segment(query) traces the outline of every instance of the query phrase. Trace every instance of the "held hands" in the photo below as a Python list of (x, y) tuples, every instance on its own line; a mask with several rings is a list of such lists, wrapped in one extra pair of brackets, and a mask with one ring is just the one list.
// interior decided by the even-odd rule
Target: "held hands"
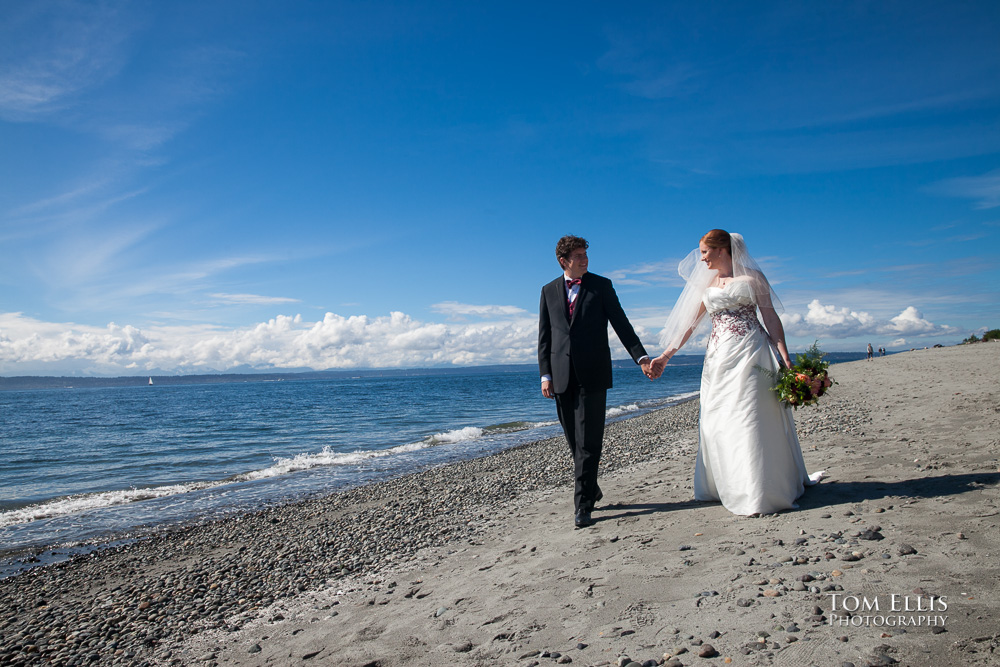
[(653, 360), (649, 365), (649, 369), (646, 375), (651, 379), (656, 379), (661, 376), (668, 362), (672, 355), (665, 353)]

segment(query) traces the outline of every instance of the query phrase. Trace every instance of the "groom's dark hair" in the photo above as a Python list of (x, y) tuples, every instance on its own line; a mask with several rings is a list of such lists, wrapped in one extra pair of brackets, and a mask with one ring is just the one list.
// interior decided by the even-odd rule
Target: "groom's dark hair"
[(566, 235), (559, 239), (556, 248), (557, 259), (568, 259), (571, 253), (578, 248), (589, 249), (589, 243), (583, 238), (571, 235)]

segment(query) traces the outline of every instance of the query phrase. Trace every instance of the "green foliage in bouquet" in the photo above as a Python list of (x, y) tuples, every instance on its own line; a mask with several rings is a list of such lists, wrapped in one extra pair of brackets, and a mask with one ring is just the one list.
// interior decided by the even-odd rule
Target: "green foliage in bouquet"
[(803, 353), (796, 355), (796, 363), (790, 368), (782, 368), (777, 372), (757, 366), (757, 368), (776, 381), (772, 389), (776, 392), (780, 401), (796, 409), (801, 406), (815, 404), (831, 385), (836, 383), (828, 374), (829, 363), (822, 360), (825, 355), (818, 349), (818, 341)]

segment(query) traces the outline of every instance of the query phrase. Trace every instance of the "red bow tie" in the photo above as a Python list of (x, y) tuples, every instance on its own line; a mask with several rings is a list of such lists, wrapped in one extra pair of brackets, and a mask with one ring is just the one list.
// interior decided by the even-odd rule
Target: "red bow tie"
[[(567, 294), (567, 304), (569, 317), (572, 319), (575, 310), (576, 300), (572, 298), (572, 294)], [(578, 278), (576, 279), (566, 279), (567, 290), (571, 290), (574, 285), (580, 285), (582, 281)]]

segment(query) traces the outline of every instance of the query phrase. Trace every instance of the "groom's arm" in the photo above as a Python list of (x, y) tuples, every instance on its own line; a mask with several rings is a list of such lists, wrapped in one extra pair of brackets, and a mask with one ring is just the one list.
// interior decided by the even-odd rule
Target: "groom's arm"
[(644, 373), (648, 375), (650, 360), (646, 351), (623, 309), (613, 286), (609, 280), (605, 296), (605, 310), (613, 329), (621, 342), (635, 362), (641, 366)]
[(538, 360), (540, 375), (542, 379), (541, 389), (543, 394), (546, 398), (555, 398), (552, 389), (551, 346), (552, 336), (551, 325), (543, 287), (540, 299), (539, 314), (538, 349)]

